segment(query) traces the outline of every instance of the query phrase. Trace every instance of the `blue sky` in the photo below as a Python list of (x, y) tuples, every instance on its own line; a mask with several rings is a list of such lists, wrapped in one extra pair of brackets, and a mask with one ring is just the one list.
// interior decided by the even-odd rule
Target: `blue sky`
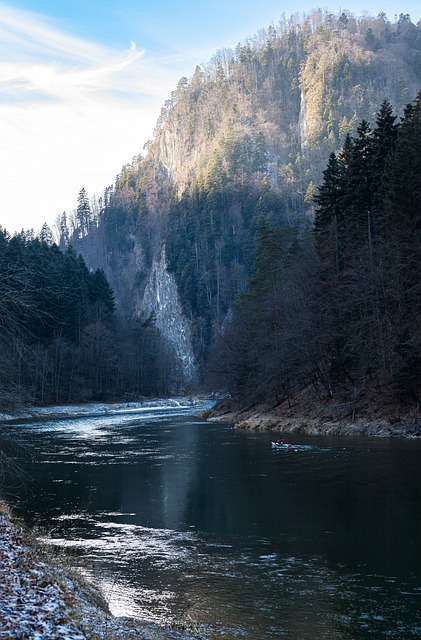
[(374, 0), (357, 1), (341, 6), (311, 3), (301, 0), (288, 4), (283, 0), (198, 1), (188, 0), (126, 0), (122, 2), (106, 0), (14, 0), (4, 3), (0, 0), (0, 171), (1, 188), (0, 224), (11, 232), (29, 228), (39, 230), (45, 220), (52, 228), (57, 215), (75, 208), (79, 190), (84, 187), (90, 196), (98, 195), (111, 183), (123, 165), (143, 150), (144, 143), (150, 138), (161, 108), (181, 76), (191, 77), (197, 64), (206, 63), (215, 51), (223, 47), (235, 47), (237, 43), (285, 15), (300, 12), (306, 13), (319, 6), (335, 13), (345, 9), (357, 15), (385, 12), (391, 21), (401, 13), (409, 13), (416, 24), (421, 18), (421, 3), (417, 0), (399, 2)]

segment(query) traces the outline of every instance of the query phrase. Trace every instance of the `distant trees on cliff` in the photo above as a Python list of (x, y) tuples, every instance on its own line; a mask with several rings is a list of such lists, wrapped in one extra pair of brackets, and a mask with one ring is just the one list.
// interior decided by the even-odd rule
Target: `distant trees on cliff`
[(231, 319), (222, 330), (214, 350), (209, 369), (220, 378), (223, 374), (231, 394), (244, 404), (265, 401), (275, 404), (293, 397), (295, 392), (311, 384), (321, 396), (331, 397), (342, 388), (348, 388), (347, 397), (357, 399), (375, 388), (380, 396), (394, 395), (402, 401), (419, 404), (421, 396), (421, 92), (414, 105), (408, 105), (399, 124), (387, 100), (381, 106), (374, 129), (365, 121), (360, 122), (355, 136), (347, 135), (340, 151), (330, 155), (323, 179), (315, 197), (316, 211), (313, 231), (303, 233), (261, 220), (253, 273), (246, 290), (234, 306)]

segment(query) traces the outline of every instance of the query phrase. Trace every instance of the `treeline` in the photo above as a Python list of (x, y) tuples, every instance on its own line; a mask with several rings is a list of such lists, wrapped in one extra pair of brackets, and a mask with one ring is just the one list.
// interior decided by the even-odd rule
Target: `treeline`
[(347, 134), (341, 152), (331, 154), (315, 199), (316, 212), (313, 230), (303, 233), (262, 220), (259, 229), (253, 276), (249, 280), (246, 291), (239, 297), (214, 349), (209, 369), (211, 382), (224, 377), (232, 396), (244, 405), (266, 401), (275, 404), (292, 399), (297, 392), (310, 387), (321, 397), (334, 397), (343, 392), (351, 411), (371, 393), (385, 401), (395, 398), (406, 403), (420, 403), (421, 395), (421, 92), (414, 105), (408, 105), (399, 123), (391, 106), (386, 100), (378, 113), (374, 129), (365, 121), (361, 122), (354, 137)]
[(154, 326), (154, 317), (138, 318), (130, 324), (116, 314), (113, 293), (102, 269), (90, 271), (82, 257), (70, 246), (62, 253), (44, 226), (39, 238), (25, 232), (11, 237), (0, 227), (0, 408), (12, 410), (24, 403), (52, 403), (110, 399), (168, 393), (170, 383), (177, 375), (168, 369), (168, 346)]

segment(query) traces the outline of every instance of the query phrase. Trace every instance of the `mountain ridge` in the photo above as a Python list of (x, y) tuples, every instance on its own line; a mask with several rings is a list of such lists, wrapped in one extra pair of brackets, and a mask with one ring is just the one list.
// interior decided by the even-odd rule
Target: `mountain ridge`
[(284, 228), (293, 227), (299, 234), (311, 227), (314, 213), (314, 197), (330, 152), (339, 149), (346, 135), (355, 132), (360, 120), (373, 121), (383, 99), (388, 98), (400, 115), (421, 86), (421, 30), (404, 14), (393, 24), (385, 16), (357, 18), (345, 11), (336, 16), (319, 9), (306, 16), (287, 18), (239, 44), (235, 50), (220, 49), (205, 67), (197, 67), (191, 79), (182, 78), (163, 108), (145, 158), (139, 156), (124, 167), (89, 224), (82, 228), (76, 211), (72, 221), (71, 242), (92, 268), (102, 266), (112, 284), (120, 311), (128, 317), (139, 314), (153, 263), (166, 244), (168, 268), (176, 281), (184, 315), (191, 325), (193, 348), (200, 368), (206, 362), (210, 347), (223, 326), (231, 305), (251, 277), (260, 218)]

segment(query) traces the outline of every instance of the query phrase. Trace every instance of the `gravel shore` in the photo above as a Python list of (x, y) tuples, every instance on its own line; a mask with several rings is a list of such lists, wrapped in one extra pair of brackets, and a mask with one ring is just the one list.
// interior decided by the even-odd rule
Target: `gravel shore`
[(374, 415), (359, 416), (352, 419), (344, 415), (336, 415), (332, 407), (321, 409), (317, 407), (303, 412), (302, 408), (286, 411), (284, 407), (272, 409), (262, 406), (255, 407), (247, 410), (238, 410), (229, 402), (222, 402), (199, 414), (206, 420), (232, 422), (236, 429), (293, 433), (312, 435), (358, 436), (393, 438), (421, 438), (421, 415), (417, 413), (402, 415), (393, 414), (388, 416)]

